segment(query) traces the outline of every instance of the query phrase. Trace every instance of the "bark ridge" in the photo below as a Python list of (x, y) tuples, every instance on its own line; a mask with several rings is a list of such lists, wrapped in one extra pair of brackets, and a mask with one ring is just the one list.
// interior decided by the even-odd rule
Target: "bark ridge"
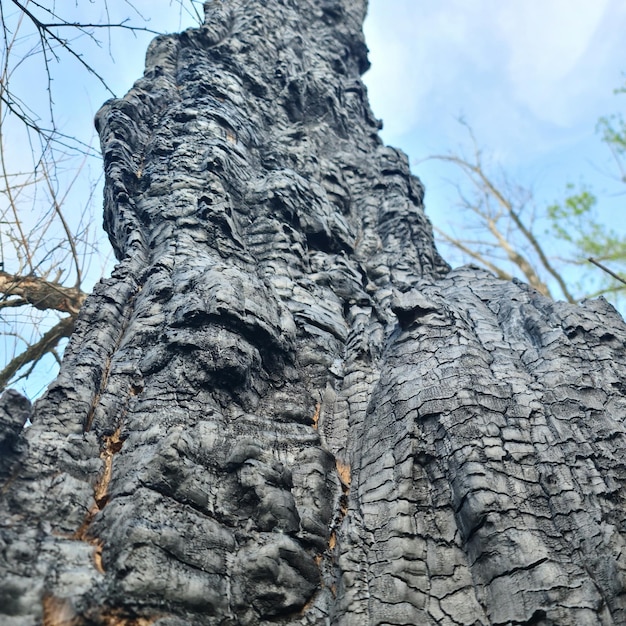
[(366, 2), (354, 0), (216, 0), (206, 3), (205, 26), (155, 40), (148, 49), (145, 73), (124, 98), (106, 102), (96, 119), (106, 166), (105, 224), (119, 262), (112, 276), (99, 284), (82, 309), (58, 379), (33, 409), (14, 391), (0, 399), (0, 620), (8, 626), (359, 625), (625, 624), (626, 325), (603, 299), (576, 305), (552, 302), (524, 284), (502, 281), (472, 266), (451, 270), (437, 252), (423, 206), (423, 188), (400, 151), (382, 145), (360, 76), (369, 66), (361, 29)]

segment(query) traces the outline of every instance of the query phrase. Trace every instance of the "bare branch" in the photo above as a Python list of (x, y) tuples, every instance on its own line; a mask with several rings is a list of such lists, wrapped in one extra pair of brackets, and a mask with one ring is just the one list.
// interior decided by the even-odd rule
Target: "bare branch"
[(46, 162), (44, 165), (45, 178), (53, 205), (55, 213), (59, 219), (66, 235), (66, 239), (67, 243), (70, 247), (74, 264), (76, 274), (75, 289), (79, 289), (82, 279), (81, 264), (79, 260), (79, 255), (76, 246), (75, 235), (71, 230), (63, 214), (61, 207), (70, 190), (78, 178), (83, 168), (85, 162), (83, 158), (81, 165), (77, 168), (74, 176), (72, 180), (69, 184), (64, 196), (59, 203), (57, 199), (56, 193), (52, 185), (51, 178), (48, 171)]
[(39, 341), (29, 347), (20, 354), (11, 360), (9, 364), (0, 372), (0, 391), (5, 388), (16, 373), (24, 366), (30, 363), (35, 364), (46, 354), (53, 351), (56, 347), (61, 339), (70, 336), (73, 330), (75, 318), (74, 316), (69, 316), (62, 319), (51, 329), (45, 333)]
[[(535, 235), (520, 217), (520, 211), (515, 209), (513, 204), (499, 187), (486, 173), (481, 160), (481, 154), (477, 147), (473, 133), (468, 130), (474, 146), (474, 162), (470, 162), (464, 158), (454, 155), (435, 155), (429, 158), (454, 164), (461, 168), (481, 194), (483, 198), (482, 205), (488, 208), (491, 197), (496, 201), (537, 255), (542, 266), (556, 281), (564, 296), (570, 302), (577, 302), (570, 292), (562, 276), (551, 263)], [(507, 254), (510, 261), (519, 267), (531, 285), (543, 294), (550, 296), (550, 292), (546, 285), (539, 277), (531, 263), (510, 243), (508, 238), (502, 234), (496, 225), (500, 215), (481, 209), (480, 205), (475, 205), (464, 199), (464, 205), (480, 217), (497, 240), (499, 245)]]
[(9, 203), (20, 238), (20, 243), (26, 256), (29, 269), (33, 272), (33, 261), (24, 231), (22, 227), (22, 222), (18, 215), (18, 211), (16, 201), (13, 194), (12, 187), (8, 179), (4, 147), (4, 138), (2, 132), (2, 126), (0, 123), (0, 161), (1, 175), (5, 181), (6, 193)]
[(22, 298), (39, 310), (55, 310), (61, 312), (67, 312), (76, 317), (87, 295), (78, 289), (66, 287), (34, 276), (26, 276), (14, 275), (0, 270), (0, 292), (6, 296), (17, 296)]
[[(57, 35), (52, 29), (53, 27), (66, 26), (72, 26), (76, 28), (81, 28), (94, 27), (94, 25), (75, 23), (45, 23), (41, 21), (18, 0), (11, 0), (31, 21), (39, 33), (42, 40), (42, 45), (52, 51), (50, 40), (55, 42), (71, 56), (81, 64), (87, 72), (94, 76), (111, 95), (115, 98), (115, 94), (111, 89), (105, 79), (88, 63), (83, 59), (82, 55), (76, 52), (68, 42)], [(136, 27), (130, 27), (123, 22), (119, 24), (102, 25), (102, 27), (107, 28), (115, 27), (156, 33), (146, 28)]]
[(452, 237), (437, 227), (433, 227), (438, 234), (449, 243), (463, 252), (489, 269), (500, 278), (504, 280), (512, 280), (513, 277), (491, 262), (485, 257), (474, 250), (465, 245), (463, 241)]
[(626, 280), (625, 280), (617, 274), (595, 259), (590, 257), (589, 256), (588, 261), (595, 265), (611, 276), (615, 279), (622, 283), (626, 285)]
[[(28, 301), (22, 298), (10, 298), (12, 299), (0, 300), (0, 309), (7, 308), (16, 308), (30, 304)], [(5, 332), (4, 334), (9, 334)]]

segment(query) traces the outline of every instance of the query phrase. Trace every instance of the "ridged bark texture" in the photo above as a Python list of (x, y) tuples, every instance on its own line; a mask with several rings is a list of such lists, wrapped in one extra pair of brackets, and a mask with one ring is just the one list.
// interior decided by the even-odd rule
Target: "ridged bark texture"
[(119, 262), (111, 278), (101, 282), (84, 306), (58, 378), (32, 412), (32, 426), (21, 431), (31, 406), (12, 391), (0, 402), (0, 623), (4, 626), (397, 625), (626, 624), (626, 436), (626, 326), (603, 299), (576, 306), (552, 302), (521, 283), (504, 282), (472, 266), (451, 271), (437, 253), (422, 205), (423, 190), (402, 153), (381, 143), (360, 76), (369, 66), (361, 31), (363, 0), (217, 0), (207, 4), (205, 26), (155, 40), (148, 51), (145, 74), (124, 98), (107, 102), (97, 116), (106, 168), (105, 222)]

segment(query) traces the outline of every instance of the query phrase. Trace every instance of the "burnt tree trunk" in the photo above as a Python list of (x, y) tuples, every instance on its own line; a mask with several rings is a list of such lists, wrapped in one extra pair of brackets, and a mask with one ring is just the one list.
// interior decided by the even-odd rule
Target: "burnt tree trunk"
[(369, 67), (361, 30), (365, 0), (227, 0), (207, 3), (205, 26), (155, 40), (148, 51), (145, 74), (124, 98), (107, 102), (97, 116), (106, 168), (105, 222), (120, 264), (86, 301), (58, 378), (32, 412), (32, 427), (21, 430), (31, 408), (16, 392), (5, 393), (0, 404), (0, 623), (5, 626), (291, 625), (626, 624), (626, 398), (625, 324), (603, 299), (578, 306), (552, 302), (523, 284), (504, 282), (472, 266), (451, 271), (437, 253), (422, 205), (423, 190), (402, 153), (381, 143), (360, 76)]

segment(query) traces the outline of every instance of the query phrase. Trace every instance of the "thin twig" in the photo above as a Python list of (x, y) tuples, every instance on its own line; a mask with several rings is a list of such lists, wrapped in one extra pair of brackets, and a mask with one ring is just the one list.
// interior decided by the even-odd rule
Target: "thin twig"
[[(465, 171), (472, 182), (487, 196), (491, 195), (506, 212), (524, 237), (530, 244), (537, 254), (543, 266), (557, 282), (566, 299), (573, 304), (576, 300), (569, 291), (562, 277), (551, 264), (533, 233), (524, 224), (510, 202), (491, 179), (484, 172), (480, 158), (480, 152), (476, 151), (476, 163), (471, 163), (463, 158), (452, 155), (434, 155), (432, 159), (453, 163)], [(535, 283), (521, 266), (520, 267), (531, 283)], [(484, 219), (486, 218), (479, 211), (474, 210), (479, 215)], [(512, 261), (519, 266), (518, 261), (510, 257)], [(542, 282), (537, 280), (536, 288)]]
[(614, 278), (620, 282), (626, 285), (626, 280), (621, 277), (608, 268), (598, 261), (589, 256), (588, 261), (595, 265)]
[(62, 338), (70, 336), (73, 330), (75, 318), (70, 316), (62, 319), (51, 329), (44, 334), (39, 341), (31, 345), (25, 350), (14, 358), (11, 361), (0, 373), (0, 390), (4, 389), (16, 373), (25, 365), (29, 363), (36, 363), (47, 353), (55, 349)]

